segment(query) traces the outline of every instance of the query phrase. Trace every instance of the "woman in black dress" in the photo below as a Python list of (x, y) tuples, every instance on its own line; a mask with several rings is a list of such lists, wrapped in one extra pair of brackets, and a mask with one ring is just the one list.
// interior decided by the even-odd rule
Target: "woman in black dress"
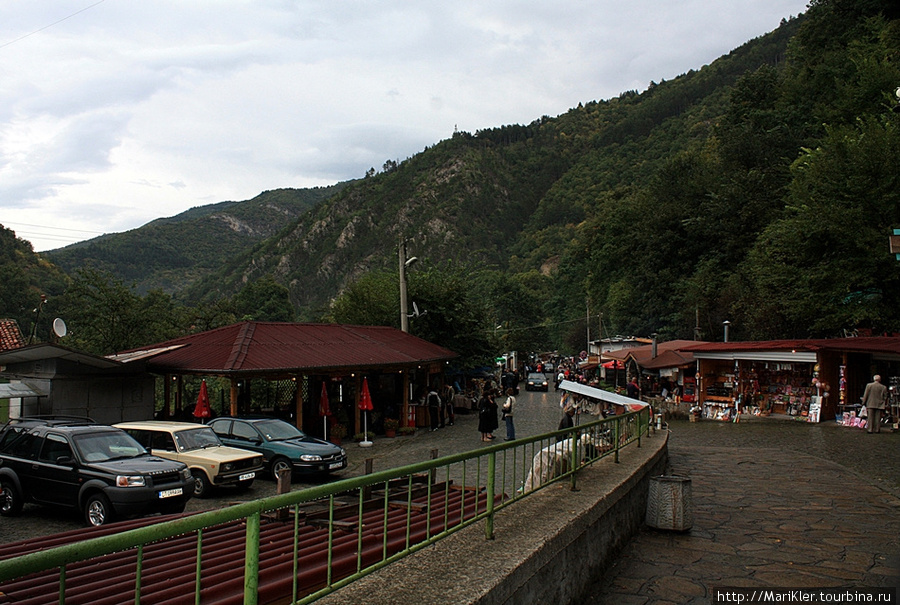
[(494, 390), (486, 390), (479, 402), (478, 407), (479, 414), (478, 429), (482, 436), (482, 441), (492, 441), (495, 437), (492, 433), (499, 427), (498, 413), (498, 407), (494, 400)]

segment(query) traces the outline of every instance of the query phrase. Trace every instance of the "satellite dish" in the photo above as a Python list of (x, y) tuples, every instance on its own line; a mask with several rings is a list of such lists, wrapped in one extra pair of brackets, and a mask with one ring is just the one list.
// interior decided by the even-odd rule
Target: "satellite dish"
[(52, 327), (54, 333), (57, 337), (61, 338), (67, 335), (67, 327), (63, 319), (59, 318), (55, 318), (53, 322)]
[(420, 312), (415, 301), (412, 302), (413, 308), (413, 313), (408, 315), (410, 317), (415, 317), (417, 318), (426, 314), (427, 314), (428, 310)]

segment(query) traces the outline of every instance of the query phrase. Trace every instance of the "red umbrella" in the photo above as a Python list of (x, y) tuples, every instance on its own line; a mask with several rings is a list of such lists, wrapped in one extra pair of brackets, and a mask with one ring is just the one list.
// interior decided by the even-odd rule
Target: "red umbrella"
[(359, 409), (363, 411), (369, 411), (373, 410), (373, 406), (372, 401), (367, 382), (367, 378), (364, 378), (363, 382), (361, 395), (359, 403)]
[(327, 383), (323, 382), (319, 405), (319, 413), (321, 417), (326, 417), (331, 415), (329, 401), (327, 391), (326, 384)]
[(212, 415), (206, 383), (204, 379), (201, 384), (200, 391), (197, 402), (194, 409), (193, 414), (196, 418), (210, 418)]
[(364, 377), (361, 394), (359, 402), (359, 409), (363, 412), (364, 426), (364, 438), (360, 445), (362, 447), (367, 447), (372, 445), (372, 442), (368, 440), (367, 423), (367, 416), (366, 412), (373, 410), (373, 405), (367, 382), (367, 378)]
[(323, 420), (323, 425), (324, 439), (327, 439), (328, 416), (331, 416), (330, 408), (327, 391), (326, 384), (327, 383), (323, 382), (319, 405), (319, 413)]

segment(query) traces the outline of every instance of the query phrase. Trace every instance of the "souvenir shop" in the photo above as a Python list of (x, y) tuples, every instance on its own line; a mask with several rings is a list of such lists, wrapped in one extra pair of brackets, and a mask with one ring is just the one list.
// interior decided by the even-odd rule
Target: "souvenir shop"
[(702, 413), (703, 418), (728, 421), (735, 420), (737, 413), (757, 416), (782, 415), (808, 419), (818, 423), (821, 409), (822, 385), (818, 377), (818, 367), (814, 359), (810, 361), (736, 360), (732, 361), (704, 360), (699, 363), (699, 377)]
[(896, 387), (890, 391), (894, 400), (900, 387), (900, 345), (900, 337), (858, 337), (814, 340), (709, 343), (687, 348), (697, 360), (698, 403), (695, 409), (705, 419), (736, 421), (749, 416), (778, 417), (813, 422), (836, 420), (847, 426), (859, 426), (853, 421), (860, 416), (860, 399), (865, 387), (874, 374), (881, 374), (885, 385)]

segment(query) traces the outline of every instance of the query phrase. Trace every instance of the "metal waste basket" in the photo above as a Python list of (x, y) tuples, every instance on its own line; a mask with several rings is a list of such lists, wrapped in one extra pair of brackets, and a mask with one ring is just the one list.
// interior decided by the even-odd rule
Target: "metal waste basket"
[(662, 475), (650, 478), (648, 503), (646, 517), (646, 524), (651, 527), (668, 530), (685, 531), (690, 529), (693, 523), (692, 508), (692, 496), (691, 481), (688, 477)]

